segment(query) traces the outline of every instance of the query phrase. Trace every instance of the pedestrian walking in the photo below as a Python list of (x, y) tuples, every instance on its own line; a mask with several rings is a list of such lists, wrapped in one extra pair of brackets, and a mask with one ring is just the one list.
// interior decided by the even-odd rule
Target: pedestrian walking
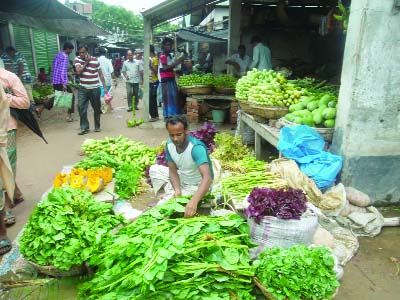
[(149, 63), (150, 69), (150, 85), (149, 89), (150, 93), (149, 98), (149, 112), (151, 117), (149, 121), (152, 122), (159, 120), (158, 108), (157, 103), (157, 91), (159, 83), (158, 76), (158, 58), (155, 52), (154, 46), (150, 44), (150, 59)]
[(80, 117), (80, 131), (77, 135), (83, 135), (90, 132), (89, 123), (87, 116), (87, 112), (89, 101), (94, 111), (94, 132), (101, 132), (100, 123), (101, 110), (100, 91), (100, 85), (99, 78), (105, 91), (107, 89), (104, 77), (97, 58), (89, 55), (87, 47), (80, 47), (78, 52), (79, 56), (76, 57), (74, 61), (74, 65), (76, 69), (76, 73), (79, 74), (80, 78), (78, 93), (78, 109)]
[(17, 75), (23, 84), (24, 86), (30, 101), (34, 101), (32, 93), (32, 77), (28, 65), (24, 56), (13, 47), (10, 46), (5, 49), (5, 53), (1, 57), (4, 63), (5, 69)]
[[(66, 42), (63, 46), (63, 50), (56, 54), (53, 61), (53, 72), (52, 81), (53, 87), (55, 91), (62, 91), (74, 94), (70, 86), (68, 86), (68, 76), (69, 54), (73, 52), (74, 47), (72, 43)], [(72, 103), (70, 108), (68, 108), (67, 115), (67, 122), (72, 122), (73, 120), (72, 115), (74, 112), (75, 101), (75, 97), (73, 95), (72, 99)], [(54, 103), (54, 99), (51, 103), (45, 103), (44, 108), (51, 109)]]
[(162, 42), (162, 52), (160, 55), (159, 64), (159, 68), (161, 80), (162, 93), (163, 103), (163, 115), (165, 119), (171, 116), (184, 114), (183, 107), (180, 106), (177, 97), (177, 84), (176, 84), (174, 68), (183, 62), (185, 58), (184, 54), (179, 59), (175, 60), (170, 52), (172, 52), (173, 40), (169, 38), (165, 38)]
[(128, 60), (124, 61), (122, 68), (122, 73), (125, 78), (126, 82), (127, 96), (128, 107), (127, 111), (129, 112), (132, 111), (132, 97), (134, 97), (134, 108), (138, 111), (139, 95), (139, 86), (140, 82), (143, 82), (143, 65), (138, 61), (134, 59), (134, 54), (130, 49), (127, 53)]
[[(98, 59), (100, 64), (100, 67), (102, 71), (105, 81), (106, 85), (106, 91), (101, 87), (100, 86), (101, 91), (101, 95), (102, 103), (105, 96), (110, 90), (113, 82), (114, 70), (111, 60), (109, 59), (105, 56), (107, 52), (105, 48), (101, 47), (99, 50), (100, 55)], [(101, 111), (105, 112), (109, 110), (111, 110), (111, 104), (106, 102), (104, 102), (104, 109)], [(117, 84), (115, 80), (115, 88)]]
[[(17, 75), (4, 69), (0, 68), (0, 84), (4, 89), (6, 98), (10, 108), (23, 109), (29, 109), (30, 103), (26, 90), (23, 84)], [(17, 132), (18, 122), (12, 115), (7, 118), (7, 140), (6, 149), (8, 160), (10, 164), (14, 178), (15, 180), (17, 165)], [(5, 210), (4, 223), (8, 226), (13, 225), (16, 221), (15, 215), (11, 211), (12, 207), (24, 201), (22, 193), (18, 186), (15, 183), (15, 189), (13, 193), (6, 193), (5, 202), (6, 207)]]
[(6, 149), (8, 142), (8, 135), (7, 137), (9, 122), (10, 114), (9, 105), (9, 101), (7, 96), (0, 82), (0, 255), (1, 255), (11, 250), (11, 240), (7, 237), (7, 233), (5, 221), (6, 212), (5, 209), (5, 199), (4, 195), (3, 188), (6, 190), (7, 194), (14, 194), (15, 183), (11, 165), (8, 158)]

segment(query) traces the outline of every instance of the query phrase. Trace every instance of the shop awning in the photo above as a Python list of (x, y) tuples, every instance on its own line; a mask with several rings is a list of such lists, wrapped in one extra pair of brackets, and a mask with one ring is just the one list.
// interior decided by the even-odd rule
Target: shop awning
[(178, 37), (186, 41), (196, 42), (209, 43), (222, 43), (227, 42), (227, 39), (216, 37), (206, 34), (189, 30), (185, 29), (181, 29), (176, 33)]
[(79, 14), (62, 4), (56, 0), (13, 0), (9, 1), (0, 1), (0, 19), (13, 23), (41, 29), (72, 37), (108, 35), (109, 33), (89, 20), (87, 17)]

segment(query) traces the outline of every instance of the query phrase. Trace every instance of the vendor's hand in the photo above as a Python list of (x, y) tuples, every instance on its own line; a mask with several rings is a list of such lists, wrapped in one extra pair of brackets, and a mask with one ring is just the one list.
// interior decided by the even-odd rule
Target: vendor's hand
[(181, 191), (175, 191), (174, 196), (172, 197), (176, 198), (181, 196), (181, 194), (182, 196)]
[(186, 206), (185, 209), (184, 217), (188, 218), (193, 217), (197, 215), (197, 207), (198, 203), (192, 199), (191, 199)]

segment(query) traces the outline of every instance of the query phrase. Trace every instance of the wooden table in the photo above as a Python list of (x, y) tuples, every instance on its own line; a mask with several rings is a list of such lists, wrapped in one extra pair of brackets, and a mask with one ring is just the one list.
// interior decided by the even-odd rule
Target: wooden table
[(262, 159), (262, 140), (266, 141), (270, 144), (277, 148), (279, 140), (280, 130), (276, 128), (257, 122), (253, 116), (241, 110), (240, 127), (240, 135), (242, 136), (245, 129), (249, 127), (255, 132), (255, 142), (254, 140), (256, 159)]

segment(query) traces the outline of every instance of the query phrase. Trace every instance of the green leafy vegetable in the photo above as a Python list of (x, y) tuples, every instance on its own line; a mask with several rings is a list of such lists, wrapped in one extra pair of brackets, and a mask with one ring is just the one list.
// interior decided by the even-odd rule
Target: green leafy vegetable
[(27, 223), (19, 242), (21, 254), (27, 259), (41, 265), (45, 266), (50, 265), (62, 270), (68, 270), (75, 265), (80, 265), (90, 257), (101, 245), (102, 241), (111, 229), (123, 222), (122, 217), (111, 214), (111, 209), (112, 205), (100, 202), (94, 199), (91, 193), (77, 189), (66, 187), (57, 189), (53, 189), (46, 198), (36, 206)]
[(254, 270), (250, 263), (248, 249), (253, 246), (249, 239), (249, 227), (238, 215), (228, 215), (221, 217), (170, 218), (174, 215), (182, 215), (189, 199), (183, 198), (176, 198), (160, 206), (156, 206), (139, 217), (136, 221), (122, 229), (119, 233), (109, 240), (103, 253), (92, 257), (90, 264), (98, 267), (95, 276), (80, 288), (80, 299), (90, 300), (94, 299), (99, 300), (113, 299), (124, 300), (165, 299), (176, 300), (225, 299), (252, 300), (256, 299), (250, 294), (253, 287), (252, 282)]
[(289, 299), (293, 300), (310, 299), (331, 299), (337, 288), (340, 285), (333, 270), (334, 264), (333, 258), (329, 249), (325, 247), (308, 248), (302, 244), (288, 249), (274, 248), (264, 250), (254, 264), (256, 268), (256, 275), (259, 280), (276, 299)]
[(137, 164), (132, 164), (125, 163), (120, 166), (118, 171), (115, 175), (115, 191), (120, 197), (124, 199), (128, 199), (132, 197), (132, 195), (136, 195), (138, 193), (139, 181), (143, 173), (140, 166)]

